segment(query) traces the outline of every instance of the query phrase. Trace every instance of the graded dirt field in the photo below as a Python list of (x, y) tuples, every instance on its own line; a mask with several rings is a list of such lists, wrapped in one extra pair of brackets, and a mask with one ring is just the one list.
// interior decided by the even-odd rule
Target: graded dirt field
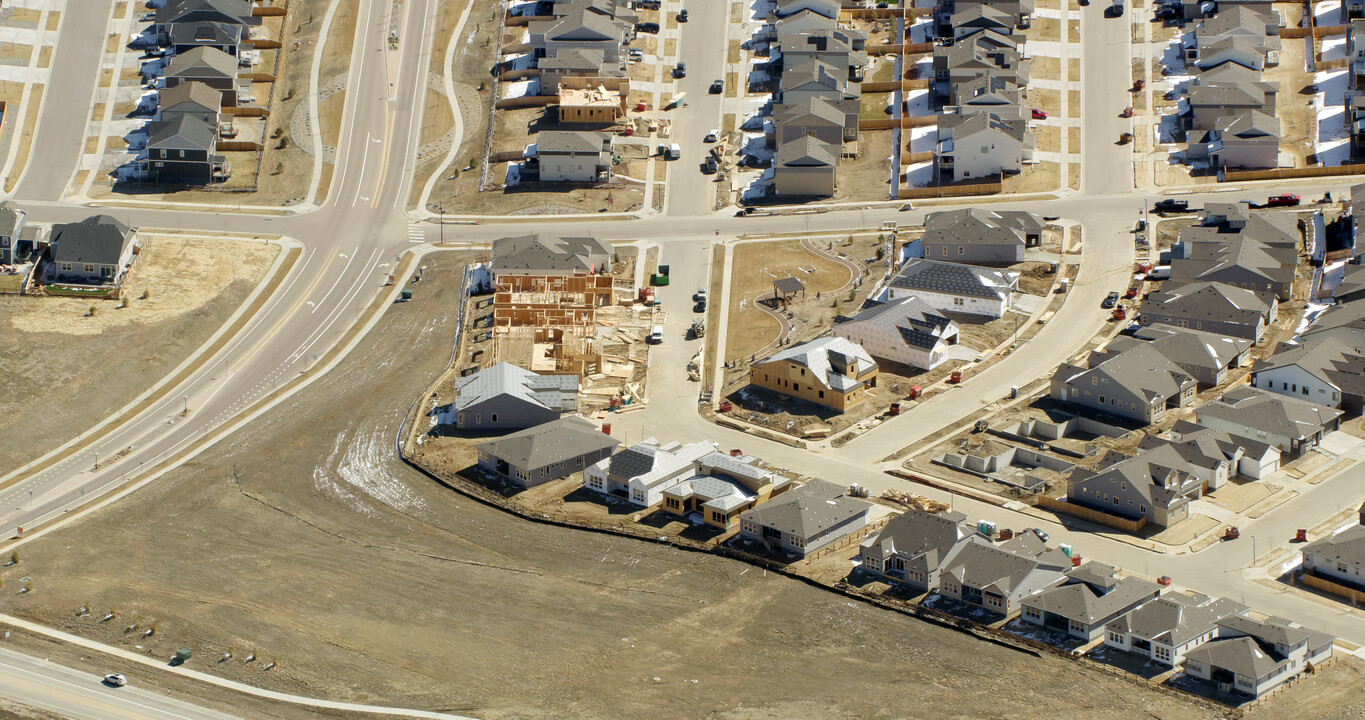
[(0, 375), (0, 468), (21, 465), (85, 431), (162, 379), (213, 335), (250, 294), (265, 275), (280, 250), (278, 245), (222, 238), (206, 239), (163, 236), (148, 238), (124, 288), (129, 305), (120, 309), (120, 302), (58, 297), (0, 296), (0, 354), (8, 371)]
[[(320, 380), (186, 465), (119, 502), (22, 546), (23, 563), (0, 571), (7, 589), (29, 575), (32, 593), (0, 593), (0, 610), (164, 658), (183, 646), (195, 651), (189, 667), (274, 689), (336, 699), (389, 703), (494, 718), (821, 718), (963, 717), (1210, 718), (1218, 712), (1055, 658), (1040, 658), (855, 601), (745, 564), (650, 543), (532, 523), (480, 505), (412, 470), (395, 457), (394, 438), (408, 405), (448, 361), (459, 269), (447, 255), (427, 255), (423, 291), (411, 302), (394, 305), (346, 360)], [(250, 652), (280, 662), (273, 670), (237, 661)], [(130, 623), (157, 627), (151, 639), (123, 634)], [(78, 619), (73, 611), (85, 603), (92, 614)], [(235, 660), (215, 662), (230, 645)], [(113, 607), (118, 621), (98, 622)], [(196, 695), (221, 692), (199, 685)]]

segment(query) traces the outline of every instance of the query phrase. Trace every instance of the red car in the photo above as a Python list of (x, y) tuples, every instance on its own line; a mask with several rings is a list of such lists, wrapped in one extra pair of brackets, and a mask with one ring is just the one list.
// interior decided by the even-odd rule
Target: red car
[(1138, 293), (1138, 287), (1130, 287), (1124, 295), (1124, 299), (1132, 299), (1136, 297)]
[(1032, 119), (1039, 120), (1047, 119), (1048, 116), (1047, 113), (1036, 108), (1032, 108), (1031, 113)]
[(1280, 194), (1282, 195), (1270, 196), (1265, 204), (1266, 207), (1283, 207), (1296, 206), (1300, 204), (1300, 196), (1293, 194)]

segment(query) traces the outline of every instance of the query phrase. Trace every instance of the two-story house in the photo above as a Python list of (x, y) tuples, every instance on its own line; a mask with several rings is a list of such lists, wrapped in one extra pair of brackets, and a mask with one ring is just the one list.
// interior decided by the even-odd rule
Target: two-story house
[(750, 366), (749, 384), (798, 400), (802, 400), (843, 412), (862, 401), (869, 389), (875, 387), (879, 366), (863, 348), (842, 337), (825, 337), (792, 346)]

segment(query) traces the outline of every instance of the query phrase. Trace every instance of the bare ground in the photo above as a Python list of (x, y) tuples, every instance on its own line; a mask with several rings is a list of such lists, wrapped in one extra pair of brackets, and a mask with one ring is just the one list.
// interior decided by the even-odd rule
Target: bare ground
[[(261, 280), (280, 248), (253, 242), (162, 237), (151, 238), (129, 277), (125, 293), (130, 305), (120, 309), (117, 302), (58, 297), (0, 296), (0, 354), (8, 371), (0, 375), (0, 466), (18, 466), (79, 434), (145, 391), (200, 347), (235, 311)], [(94, 316), (87, 315), (92, 304), (98, 309)]]
[[(275, 689), (340, 699), (393, 703), (501, 718), (563, 717), (740, 718), (929, 717), (990, 715), (1000, 717), (1214, 717), (1216, 710), (1157, 693), (1054, 657), (1038, 658), (826, 592), (736, 562), (652, 544), (526, 522), (472, 502), (414, 472), (394, 457), (393, 437), (407, 404), (447, 362), (458, 267), (432, 255), (421, 295), (393, 308), (347, 360), (292, 400), (134, 496), (27, 544), (22, 565), (0, 571), (12, 588), (20, 572), (32, 577), (33, 593), (0, 595), (0, 609), (121, 646), (135, 644), (122, 630), (133, 620), (158, 627), (144, 647), (158, 656), (183, 646), (195, 649), (191, 667)], [(227, 646), (280, 661), (275, 670), (215, 660)], [(118, 623), (73, 616), (81, 604), (119, 611)], [(107, 547), (120, 547), (120, 562), (108, 562)]]

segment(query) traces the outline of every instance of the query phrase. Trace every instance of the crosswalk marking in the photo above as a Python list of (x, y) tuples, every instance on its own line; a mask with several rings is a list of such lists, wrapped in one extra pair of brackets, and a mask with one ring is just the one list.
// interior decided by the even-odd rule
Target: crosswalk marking
[(421, 225), (414, 223), (409, 223), (407, 232), (410, 243), (420, 243), (425, 242), (425, 230)]

